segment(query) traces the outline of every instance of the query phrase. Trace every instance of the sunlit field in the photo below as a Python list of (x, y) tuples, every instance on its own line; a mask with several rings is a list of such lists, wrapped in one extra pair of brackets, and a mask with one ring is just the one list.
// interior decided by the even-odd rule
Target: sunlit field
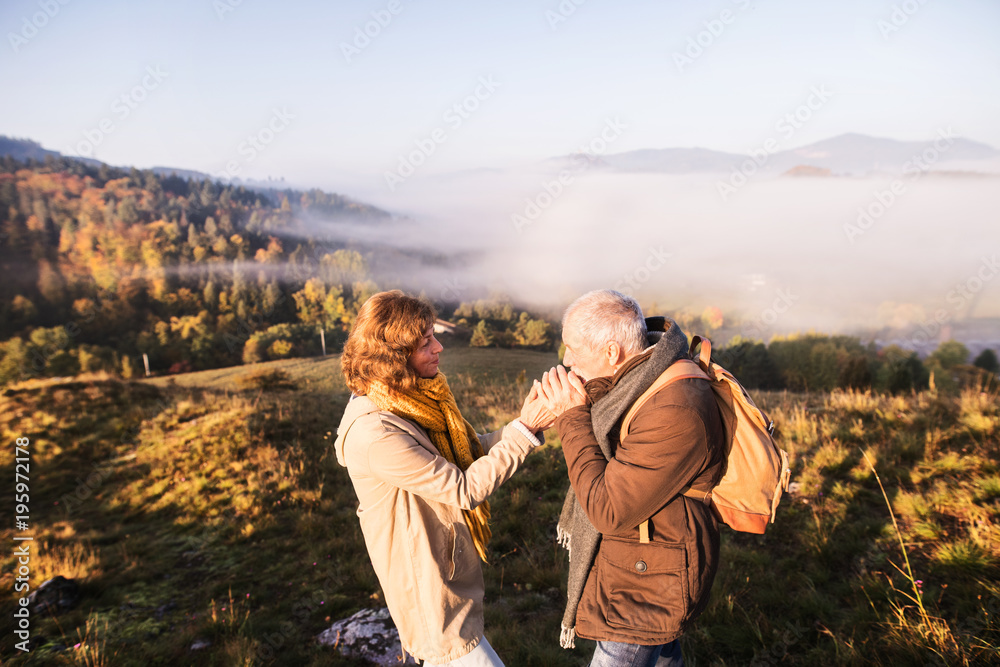
[[(15, 437), (31, 440), (31, 587), (54, 575), (75, 579), (82, 585), (77, 605), (55, 617), (32, 617), (33, 652), (17, 652), (11, 633), (0, 639), (0, 658), (9, 665), (360, 665), (315, 642), (320, 631), (363, 608), (385, 606), (355, 517), (356, 501), (346, 471), (337, 465), (331, 444), (348, 394), (340, 375), (338, 356), (280, 361), (128, 382), (105, 374), (35, 381), (9, 386), (0, 397), (3, 471), (12, 476)], [(968, 388), (954, 396), (927, 392), (894, 396), (852, 392), (806, 394), (753, 392), (778, 425), (779, 444), (790, 453), (794, 482), (766, 536), (738, 534), (724, 527), (720, 569), (708, 610), (682, 642), (688, 665), (977, 665), (1000, 663), (1000, 443), (1000, 397)], [(490, 563), (486, 567), (486, 635), (510, 666), (587, 665), (594, 645), (582, 640), (572, 652), (558, 648), (567, 563), (565, 552), (555, 544), (555, 525), (568, 482), (558, 439), (554, 432), (494, 498)], [(554, 353), (455, 347), (441, 357), (461, 409), (477, 429), (495, 429), (514, 416), (531, 379), (557, 362)], [(4, 551), (1, 612), (8, 619), (15, 609), (12, 548)], [(9, 519), (1, 538), (13, 545)]]

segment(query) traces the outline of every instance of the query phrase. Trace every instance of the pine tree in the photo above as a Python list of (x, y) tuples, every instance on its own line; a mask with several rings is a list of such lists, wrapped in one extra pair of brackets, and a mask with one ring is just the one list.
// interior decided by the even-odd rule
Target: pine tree
[(974, 360), (973, 365), (995, 375), (1000, 373), (1000, 363), (996, 354), (992, 349), (986, 348)]

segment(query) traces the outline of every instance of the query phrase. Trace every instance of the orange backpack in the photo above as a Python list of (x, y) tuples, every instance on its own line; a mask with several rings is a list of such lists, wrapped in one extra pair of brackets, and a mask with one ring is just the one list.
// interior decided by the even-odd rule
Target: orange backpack
[[(787, 491), (790, 477), (787, 454), (775, 444), (772, 436), (774, 424), (754, 403), (740, 383), (726, 370), (711, 360), (711, 342), (696, 335), (691, 342), (692, 359), (700, 342), (701, 348), (697, 362), (685, 359), (679, 360), (662, 373), (636, 401), (624, 417), (620, 433), (624, 438), (637, 411), (652, 395), (673, 381), (689, 378), (699, 378), (709, 381), (716, 397), (725, 432), (727, 459), (724, 473), (717, 486), (706, 488), (696, 480), (682, 490), (682, 495), (709, 502), (718, 520), (741, 532), (763, 534), (768, 523), (774, 521), (775, 512), (783, 491)], [(648, 542), (648, 520), (639, 527), (641, 541)]]

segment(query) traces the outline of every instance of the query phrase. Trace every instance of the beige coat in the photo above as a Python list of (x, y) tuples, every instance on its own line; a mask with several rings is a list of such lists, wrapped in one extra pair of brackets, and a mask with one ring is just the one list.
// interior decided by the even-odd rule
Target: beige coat
[(487, 454), (476, 461), (465, 472), (442, 457), (421, 427), (392, 413), (381, 410), (364, 395), (350, 401), (341, 422), (335, 446), (338, 462), (347, 468), (360, 503), (357, 511), (368, 551), (404, 649), (415, 657), (435, 663), (448, 663), (475, 649), (483, 633), (483, 605), (484, 585), (480, 561), (461, 510), (476, 508), (513, 474), (535, 444), (516, 427), (508, 425), (503, 430), (479, 437)]

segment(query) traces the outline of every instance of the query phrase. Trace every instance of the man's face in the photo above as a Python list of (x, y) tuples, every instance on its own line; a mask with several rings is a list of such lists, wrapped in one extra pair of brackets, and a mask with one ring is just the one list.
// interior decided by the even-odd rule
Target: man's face
[(596, 350), (589, 349), (577, 331), (571, 320), (563, 330), (563, 342), (566, 348), (563, 360), (563, 365), (570, 368), (585, 381), (600, 377), (612, 376), (615, 371), (603, 346), (599, 346)]

